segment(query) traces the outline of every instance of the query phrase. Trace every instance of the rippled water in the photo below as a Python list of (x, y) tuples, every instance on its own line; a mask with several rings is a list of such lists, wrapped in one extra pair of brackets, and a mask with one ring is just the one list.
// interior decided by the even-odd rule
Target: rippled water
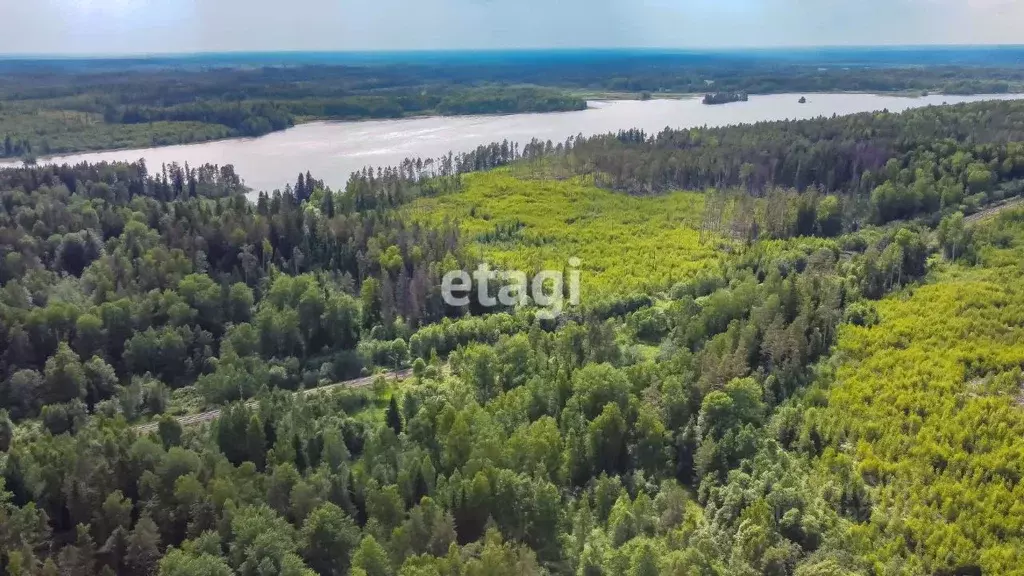
[(806, 104), (798, 104), (799, 94), (752, 96), (749, 101), (717, 106), (704, 106), (698, 99), (592, 102), (590, 109), (576, 112), (498, 116), (440, 117), (354, 122), (315, 122), (257, 138), (223, 140), (198, 144), (79, 154), (49, 158), (45, 162), (69, 163), (145, 159), (151, 170), (169, 162), (232, 164), (253, 190), (270, 190), (283, 187), (286, 182), (294, 182), (299, 172), (308, 171), (334, 188), (343, 187), (352, 172), (366, 166), (395, 165), (407, 157), (437, 157), (452, 152), (468, 151), (479, 145), (504, 140), (526, 142), (533, 138), (561, 141), (574, 134), (589, 135), (637, 127), (653, 133), (668, 127), (716, 126), (772, 120), (799, 119), (887, 109), (894, 112), (929, 105), (1021, 97), (1016, 95), (941, 96), (910, 98), (864, 94), (811, 94)]

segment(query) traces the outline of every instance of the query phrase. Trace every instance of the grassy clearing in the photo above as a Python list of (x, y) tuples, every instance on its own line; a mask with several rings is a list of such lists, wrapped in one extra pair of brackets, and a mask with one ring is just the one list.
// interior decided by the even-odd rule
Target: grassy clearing
[(471, 247), (490, 263), (503, 268), (531, 271), (547, 268), (561, 270), (573, 256), (582, 260), (581, 290), (583, 298), (635, 292), (658, 292), (702, 270), (715, 267), (723, 256), (716, 243), (699, 244), (699, 229), (704, 206), (702, 194), (689, 192), (680, 192), (657, 197), (634, 197), (597, 188), (580, 180), (523, 180), (515, 178), (506, 169), (466, 176), (466, 190), (457, 194), (421, 199), (406, 208), (406, 213), (424, 222), (436, 224), (445, 220), (457, 221)]

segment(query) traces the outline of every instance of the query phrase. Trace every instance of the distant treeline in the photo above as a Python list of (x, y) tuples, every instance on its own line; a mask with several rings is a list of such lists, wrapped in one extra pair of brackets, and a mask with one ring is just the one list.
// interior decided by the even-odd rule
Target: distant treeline
[(718, 94), (851, 91), (882, 92), (1004, 93), (1024, 89), (1024, 69), (990, 66), (906, 65), (839, 65), (831, 61), (728, 57), (694, 58), (681, 55), (630, 53), (601, 53), (585, 57), (549, 57), (539, 53), (532, 56), (451, 57), (445, 61), (371, 62), (359, 65), (305, 65), (205, 68), (165, 62), (143, 67), (126, 60), (121, 70), (109, 61), (83, 61), (68, 65), (9, 61), (0, 64), (0, 157), (13, 158), (101, 149), (166, 145), (237, 136), (258, 136), (313, 118), (347, 120), (421, 115), (492, 114), (578, 110), (586, 107), (586, 101), (572, 93), (630, 92), (649, 97), (661, 93), (714, 93)]
[[(17, 158), (98, 149), (164, 145), (240, 136), (258, 136), (287, 128), (305, 119), (348, 120), (428, 115), (498, 114), (579, 110), (586, 108), (586, 101), (557, 90), (533, 87), (409, 86), (370, 90), (343, 84), (322, 86), (316, 78), (286, 86), (251, 86), (232, 71), (222, 71), (223, 76), (211, 76), (128, 74), (127, 79), (99, 76), (52, 78), (59, 86), (42, 85), (43, 79), (24, 78), (24, 85), (0, 87), (0, 157)], [(181, 93), (179, 84), (189, 92)]]

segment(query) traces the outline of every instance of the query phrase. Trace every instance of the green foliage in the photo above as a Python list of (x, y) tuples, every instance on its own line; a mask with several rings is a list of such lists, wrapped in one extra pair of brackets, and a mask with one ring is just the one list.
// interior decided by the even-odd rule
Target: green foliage
[[(241, 182), (230, 168), (168, 166), (152, 176), (142, 163), (70, 167), (45, 167), (0, 171), (0, 224), (12, 240), (0, 247), (3, 319), (0, 400), (15, 420), (39, 416), (46, 405), (48, 427), (55, 432), (71, 429), (81, 401), (88, 411), (135, 420), (167, 411), (171, 396), (203, 400), (212, 406), (256, 395), (261, 389), (311, 387), (357, 376), (374, 363), (400, 369), (408, 360), (408, 335), (413, 329), (447, 315), (435, 287), (440, 273), (435, 261), (442, 257), (459, 266), (458, 232), (414, 228), (379, 212), (351, 213), (351, 204), (340, 207), (333, 220), (303, 207), (290, 189), (252, 204), (243, 199)], [(375, 186), (417, 188), (417, 179), (389, 172), (364, 193), (382, 194)], [(361, 354), (360, 340), (389, 342), (387, 350)], [(301, 178), (303, 190), (325, 188), (310, 176)], [(172, 393), (195, 385), (195, 391)]]
[[(902, 563), (930, 573), (978, 568), (985, 573), (1012, 573), (1020, 567), (1023, 534), (1014, 519), (1021, 452), (1020, 436), (1024, 425), (1019, 405), (1024, 353), (1018, 334), (1024, 302), (1020, 287), (1023, 229), (1017, 212), (995, 220), (991, 227), (1014, 233), (1014, 247), (1005, 249), (988, 246), (982, 251), (980, 267), (950, 266), (937, 275), (933, 283), (877, 303), (879, 323), (843, 327), (839, 340), (840, 363), (825, 408), (816, 412), (805, 424), (829, 440), (831, 448), (856, 461), (856, 472), (871, 488), (874, 510), (861, 538), (868, 538), (866, 557), (880, 566)], [(919, 542), (919, 546), (907, 547), (907, 541)]]
[(937, 230), (937, 237), (945, 256), (951, 260), (966, 256), (972, 257), (971, 234), (966, 228), (963, 213), (958, 212), (943, 218)]
[(716, 265), (721, 253), (712, 246), (699, 244), (700, 214), (703, 208), (703, 197), (697, 194), (679, 193), (657, 198), (636, 198), (604, 191), (580, 181), (534, 181), (517, 179), (509, 172), (499, 170), (467, 176), (462, 193), (418, 200), (408, 208), (409, 215), (431, 223), (458, 221), (464, 236), (477, 237), (514, 218), (521, 226), (518, 239), (510, 241), (481, 241), (472, 249), (481, 251), (486, 261), (498, 268), (531, 272), (547, 269), (561, 270), (568, 267), (568, 259), (573, 257), (581, 259), (581, 302), (592, 302), (604, 296), (661, 290)]
[(231, 576), (233, 572), (223, 559), (208, 554), (192, 555), (177, 549), (173, 549), (160, 561), (159, 570), (159, 576)]
[(312, 512), (303, 525), (301, 533), (303, 556), (310, 566), (320, 574), (340, 576), (346, 573), (352, 556), (359, 543), (359, 528), (345, 512), (332, 503), (326, 503)]
[(364, 574), (367, 576), (391, 576), (394, 572), (386, 552), (375, 539), (372, 535), (364, 538), (360, 544), (353, 559), (353, 572), (357, 574)]
[[(0, 171), (0, 225), (13, 242), (2, 244), (0, 401), (8, 413), (0, 413), (0, 564), (31, 574), (568, 574), (882, 574), (1015, 573), (1024, 545), (1018, 522), (1021, 434), (1024, 214), (1007, 208), (981, 224), (945, 207), (942, 193), (920, 189), (940, 205), (920, 221), (879, 228), (854, 226), (875, 185), (838, 194), (780, 191), (755, 199), (740, 192), (634, 197), (593, 187), (587, 179), (525, 180), (522, 161), (494, 146), (454, 160), (433, 180), (388, 172), (356, 174), (328, 217), (317, 211), (327, 190), (307, 174), (289, 191), (246, 204), (229, 173), (171, 168), (169, 176), (147, 177), (141, 164)], [(551, 322), (529, 310), (448, 309), (436, 302), (441, 269), (474, 263), (465, 254), (479, 251), (507, 266), (546, 266), (558, 249), (582, 254), (587, 304)], [(229, 402), (214, 421), (187, 430), (168, 413), (184, 397), (203, 395), (211, 403)], [(297, 394), (377, 364), (398, 369), (413, 359), (413, 377), (399, 383), (379, 377)], [(935, 143), (952, 175), (981, 171), (957, 144)], [(883, 176), (894, 190), (921, 188), (898, 160)], [(96, 236), (100, 252), (87, 256), (86, 237), (62, 238), (85, 230)], [(485, 168), (512, 163), (514, 167), (462, 176), (460, 163)], [(129, 420), (159, 415), (154, 428), (130, 428)], [(464, 245), (453, 217), (476, 239)]]

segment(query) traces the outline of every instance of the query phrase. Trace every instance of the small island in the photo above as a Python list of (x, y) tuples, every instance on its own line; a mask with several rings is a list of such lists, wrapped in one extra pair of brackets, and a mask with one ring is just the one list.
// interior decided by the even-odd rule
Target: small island
[(748, 101), (748, 96), (746, 92), (718, 92), (714, 93), (709, 93), (704, 96), (703, 103), (707, 105), (718, 105), (744, 101)]
[(799, 100), (798, 102), (801, 104), (806, 104), (807, 102), (807, 101), (806, 97), (802, 96)]

